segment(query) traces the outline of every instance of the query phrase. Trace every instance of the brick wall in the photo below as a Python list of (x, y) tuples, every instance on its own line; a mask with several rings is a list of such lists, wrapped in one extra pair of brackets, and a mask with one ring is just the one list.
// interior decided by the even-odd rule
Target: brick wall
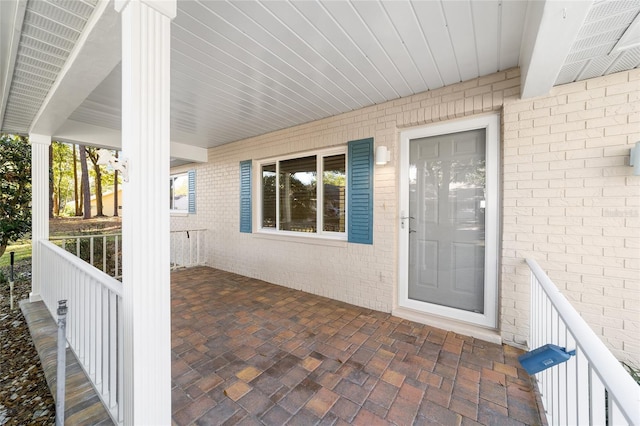
[(640, 365), (640, 177), (632, 175), (632, 168), (628, 166), (630, 148), (640, 137), (640, 69), (556, 87), (548, 96), (528, 100), (505, 103), (503, 114), (503, 184), (502, 333), (505, 340), (521, 342), (525, 339), (528, 322), (529, 279), (527, 266), (522, 263), (524, 257), (534, 257), (576, 309), (619, 358)]
[[(532, 254), (574, 302), (578, 302), (586, 317), (620, 357), (639, 349), (617, 335), (638, 329), (638, 237), (638, 177), (631, 177), (631, 169), (623, 165), (631, 143), (638, 139), (638, 71), (556, 88), (550, 97), (519, 101), (519, 69), (514, 69), (208, 150), (209, 164), (178, 167), (173, 172), (196, 168), (198, 214), (172, 218), (172, 229), (207, 228), (208, 265), (366, 307), (388, 312), (393, 308), (397, 290), (397, 227), (399, 132), (407, 128), (494, 111), (504, 113), (503, 142), (504, 202), (500, 316), (501, 332), (506, 342), (524, 343), (528, 327), (528, 272), (522, 258)], [(366, 245), (266, 237), (239, 233), (239, 162), (333, 146), (372, 136), (376, 144), (389, 146), (393, 156), (388, 166), (375, 166), (374, 245)], [(628, 302), (616, 295), (626, 293)]]

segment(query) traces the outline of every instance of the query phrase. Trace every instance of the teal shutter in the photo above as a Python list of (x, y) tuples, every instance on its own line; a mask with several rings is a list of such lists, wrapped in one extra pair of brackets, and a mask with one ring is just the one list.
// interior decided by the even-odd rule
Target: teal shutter
[(252, 233), (252, 212), (251, 189), (252, 160), (247, 160), (240, 162), (240, 232), (247, 233)]
[(196, 170), (189, 170), (188, 173), (188, 213), (192, 214), (196, 213)]
[(369, 244), (373, 244), (373, 138), (348, 142), (348, 241), (354, 243)]

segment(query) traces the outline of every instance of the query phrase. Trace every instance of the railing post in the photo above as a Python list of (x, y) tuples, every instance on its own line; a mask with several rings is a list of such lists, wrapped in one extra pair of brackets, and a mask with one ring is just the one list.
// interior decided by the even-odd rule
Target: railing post
[(65, 407), (65, 395), (66, 373), (66, 319), (67, 311), (66, 300), (59, 300), (57, 312), (58, 318), (58, 330), (57, 353), (57, 370), (56, 393), (56, 426), (63, 426), (65, 417), (64, 413)]

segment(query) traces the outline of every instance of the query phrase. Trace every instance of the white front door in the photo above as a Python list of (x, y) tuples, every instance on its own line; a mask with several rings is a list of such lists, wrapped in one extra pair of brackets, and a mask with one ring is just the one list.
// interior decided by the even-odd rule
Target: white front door
[(400, 271), (399, 306), (488, 327), (496, 327), (498, 195), (498, 116), (490, 115), (402, 132), (401, 138), (401, 154)]

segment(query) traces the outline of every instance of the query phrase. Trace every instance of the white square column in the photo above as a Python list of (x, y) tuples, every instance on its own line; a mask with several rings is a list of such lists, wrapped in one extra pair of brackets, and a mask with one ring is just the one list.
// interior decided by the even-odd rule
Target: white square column
[(128, 0), (116, 2), (116, 8), (122, 15), (122, 159), (128, 161), (129, 181), (124, 184), (122, 224), (123, 242), (124, 399), (124, 425), (171, 425), (170, 288), (169, 240), (169, 211), (168, 198), (170, 146), (170, 24), (176, 13), (176, 0)]
[(49, 146), (51, 142), (51, 136), (47, 135), (33, 134), (29, 134), (29, 140), (31, 147), (31, 162), (32, 204), (31, 208), (32, 218), (32, 286), (29, 298), (31, 302), (42, 300), (43, 269), (39, 241), (49, 239)]

